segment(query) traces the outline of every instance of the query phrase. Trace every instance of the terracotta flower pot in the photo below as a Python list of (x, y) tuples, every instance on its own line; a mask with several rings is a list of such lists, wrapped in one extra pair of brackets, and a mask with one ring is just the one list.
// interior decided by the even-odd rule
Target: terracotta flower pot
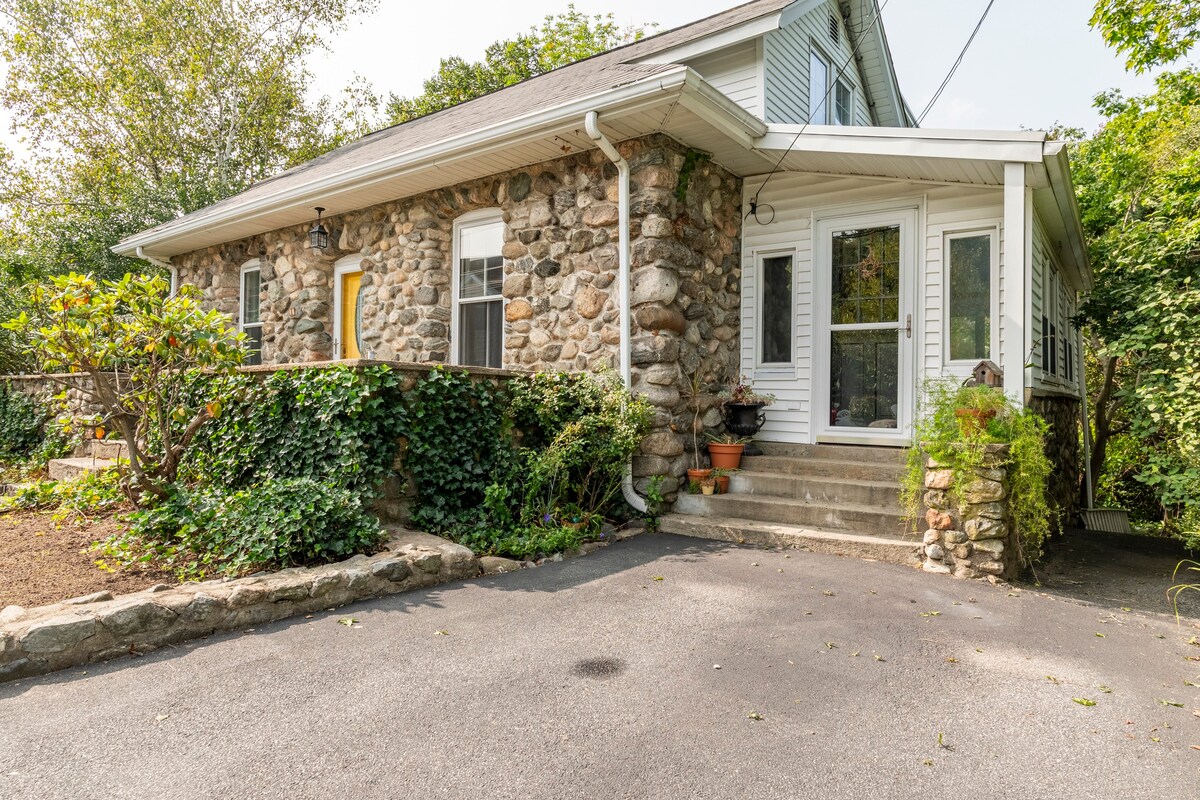
[(710, 477), (713, 469), (710, 468), (706, 469), (687, 469), (687, 475), (689, 482), (694, 481), (698, 483)]
[(715, 442), (710, 442), (708, 446), (711, 463), (714, 468), (731, 469), (739, 469), (745, 444), (722, 444)]
[(716, 494), (727, 494), (729, 491), (729, 476), (724, 475), (716, 479)]

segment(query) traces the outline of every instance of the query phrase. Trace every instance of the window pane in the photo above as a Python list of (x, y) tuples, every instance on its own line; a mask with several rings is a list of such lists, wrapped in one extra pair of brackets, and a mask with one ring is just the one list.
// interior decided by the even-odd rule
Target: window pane
[(834, 119), (835, 124), (842, 125), (852, 125), (851, 115), (852, 111), (852, 92), (851, 87), (842, 81), (838, 81), (835, 92)]
[(834, 234), (832, 246), (832, 323), (837, 324), (895, 322), (899, 321), (900, 229), (898, 225), (878, 228), (843, 231)]
[(991, 357), (991, 235), (954, 238), (949, 241), (949, 347), (951, 360), (979, 361)]
[(463, 304), (460, 308), (459, 354), (461, 364), (472, 366), (500, 367), (502, 358), (502, 301), (488, 301)]
[(839, 427), (876, 428), (897, 428), (899, 338), (902, 334), (898, 329), (888, 330), (848, 330), (831, 332), (830, 397), (830, 423)]
[(260, 317), (261, 272), (256, 269), (243, 273), (242, 302), (242, 325), (259, 323)]
[(792, 363), (792, 296), (792, 255), (766, 258), (762, 259), (762, 363)]
[(814, 124), (827, 124), (827, 109), (826, 96), (828, 92), (829, 66), (825, 60), (814, 51), (810, 57), (810, 73), (809, 104), (810, 110), (809, 123)]
[(262, 339), (263, 333), (261, 325), (257, 324), (253, 326), (245, 328), (243, 332), (246, 338), (245, 342), (245, 346), (248, 352), (244, 363), (248, 365), (257, 365), (261, 364), (261, 357)]

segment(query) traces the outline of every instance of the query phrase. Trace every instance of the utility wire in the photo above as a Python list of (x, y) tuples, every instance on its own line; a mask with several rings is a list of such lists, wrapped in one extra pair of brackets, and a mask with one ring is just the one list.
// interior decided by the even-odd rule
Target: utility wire
[[(882, 4), (878, 6), (875, 14), (871, 22), (863, 26), (860, 32), (856, 36), (857, 40), (850, 54), (830, 81), (820, 107), (826, 107), (839, 80), (844, 74), (846, 69), (853, 61), (867, 33), (872, 26), (879, 23), (883, 10), (891, 0), (883, 0)], [(758, 188), (754, 196), (750, 201), (750, 209), (745, 218), (755, 216), (757, 221), (758, 198), (771, 178), (779, 169), (783, 161), (798, 142), (800, 137), (811, 123), (811, 114), (812, 102), (810, 97), (810, 119), (805, 121), (762, 184)], [(774, 217), (772, 208), (772, 222)]]
[(919, 126), (938, 100), (957, 70), (980, 30), (996, 0), (989, 0), (979, 20), (967, 41), (946, 76), (917, 119), (917, 126)]

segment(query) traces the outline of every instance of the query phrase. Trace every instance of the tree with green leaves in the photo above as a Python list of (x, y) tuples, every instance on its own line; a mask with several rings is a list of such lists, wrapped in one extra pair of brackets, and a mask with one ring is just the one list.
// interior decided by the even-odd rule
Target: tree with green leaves
[(1149, 490), (1166, 529), (1200, 541), (1200, 353), (1200, 203), (1200, 70), (1187, 69), (1159, 76), (1155, 93), (1144, 97), (1127, 97), (1112, 91), (1096, 99), (1106, 123), (1095, 135), (1073, 146), (1073, 162), (1082, 216), (1096, 277), (1095, 286), (1081, 313), (1091, 338), (1094, 370), (1090, 376), (1095, 437), (1093, 468), (1106, 492), (1120, 494), (1112, 477), (1121, 473)]
[(444, 109), (641, 38), (650, 26), (644, 25), (622, 28), (616, 23), (612, 14), (590, 16), (577, 11), (573, 4), (568, 4), (566, 12), (545, 17), (541, 25), (511, 39), (499, 40), (488, 46), (482, 61), (471, 62), (457, 56), (442, 59), (437, 72), (425, 81), (422, 94), (408, 99), (391, 94), (385, 111), (394, 125)]
[(1153, 67), (1174, 62), (1187, 55), (1200, 37), (1200, 4), (1192, 0), (1098, 0), (1090, 21), (1093, 28), (1098, 28), (1107, 43), (1126, 56), (1126, 67), (1139, 73)]
[(23, 162), (0, 150), (0, 220), (8, 233), (0, 246), (0, 266), (12, 279), (77, 270), (112, 276), (145, 266), (113, 255), (109, 249), (121, 237), (212, 203), (360, 133), (353, 121), (369, 126), (360, 110), (379, 102), (362, 83), (353, 84), (338, 114), (332, 99), (307, 100), (312, 77), (303, 63), (355, 14), (374, 8), (375, 0), (134, 0), (11, 0), (0, 8), (0, 54), (8, 65), (0, 97), (29, 153)]

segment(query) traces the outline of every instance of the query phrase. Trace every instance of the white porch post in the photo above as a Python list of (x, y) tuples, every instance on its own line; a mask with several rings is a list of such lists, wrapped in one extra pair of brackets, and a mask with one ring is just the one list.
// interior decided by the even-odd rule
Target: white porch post
[(1032, 369), (1024, 366), (1032, 348), (1034, 320), (1032, 320), (1032, 190), (1027, 184), (1025, 163), (1006, 163), (1004, 170), (1004, 220), (1003, 311), (1001, 323), (1002, 353), (1000, 366), (1004, 374), (1004, 392), (1021, 408), (1025, 403), (1025, 388), (1032, 385)]

